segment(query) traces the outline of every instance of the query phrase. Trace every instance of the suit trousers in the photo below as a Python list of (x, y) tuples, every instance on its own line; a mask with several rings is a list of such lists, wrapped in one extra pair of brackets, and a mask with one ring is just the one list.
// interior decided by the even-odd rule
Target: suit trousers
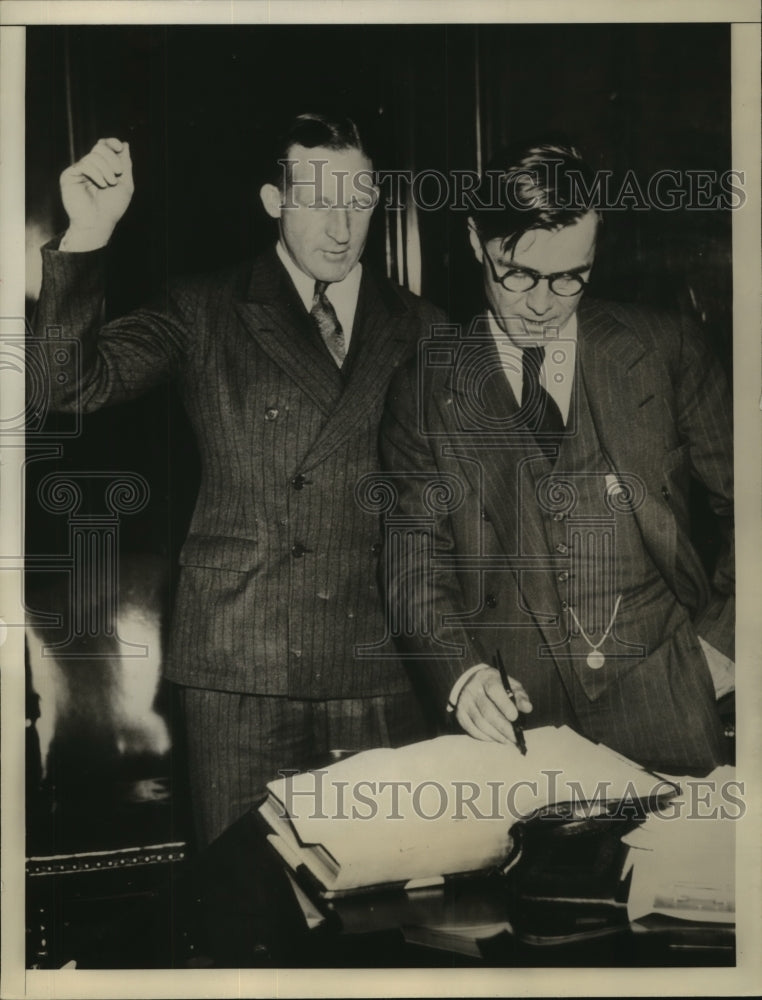
[(181, 686), (180, 695), (185, 724), (191, 800), (198, 848), (204, 848), (265, 795), (267, 782), (278, 777), (279, 771), (305, 770), (325, 765), (342, 753), (384, 746), (400, 746), (429, 736), (418, 704), (411, 692), (321, 701), (236, 693)]

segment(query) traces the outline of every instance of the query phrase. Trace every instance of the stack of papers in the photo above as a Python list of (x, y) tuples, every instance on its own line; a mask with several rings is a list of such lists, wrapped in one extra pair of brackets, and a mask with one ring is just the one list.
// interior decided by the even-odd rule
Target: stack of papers
[(268, 798), (260, 811), (272, 832), (268, 839), (293, 871), (309, 873), (324, 897), (391, 884), (429, 885), (447, 875), (469, 873), (504, 866), (512, 851), (511, 827), (548, 807), (569, 802), (576, 808), (592, 801), (599, 812), (612, 802), (649, 800), (675, 794), (676, 788), (601, 745), (592, 743), (566, 727), (543, 727), (526, 731), (527, 755), (523, 757), (514, 745), (480, 741), (465, 735), (445, 736), (406, 747), (365, 751), (319, 771), (291, 775), (268, 784)]
[(666, 808), (649, 816), (643, 824), (622, 839), (630, 847), (622, 877), (633, 872), (628, 901), (628, 917), (633, 921), (652, 913), (699, 922), (733, 923), (735, 919), (735, 821), (740, 815), (739, 787), (732, 767), (722, 767), (704, 779), (674, 778), (682, 790), (681, 794), (671, 799)]

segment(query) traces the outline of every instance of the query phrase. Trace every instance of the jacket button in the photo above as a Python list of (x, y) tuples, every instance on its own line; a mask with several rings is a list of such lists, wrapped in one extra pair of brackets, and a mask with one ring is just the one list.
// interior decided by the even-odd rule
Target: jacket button
[(497, 606), (497, 599), (496, 595), (490, 593), (486, 595), (485, 599), (485, 603), (486, 607), (493, 609)]
[(380, 542), (376, 542), (372, 544), (371, 549), (372, 554), (377, 556), (382, 552), (383, 548), (383, 544)]
[(556, 512), (553, 516), (553, 520), (557, 522), (563, 521), (566, 515), (562, 512)]
[(481, 513), (481, 519), (486, 522), (488, 522), (491, 520), (489, 515), (486, 509), (482, 508)]
[(671, 495), (670, 492), (666, 486), (662, 486), (661, 489), (661, 493), (664, 499), (667, 501), (669, 500)]
[(279, 414), (279, 410), (273, 407), (266, 409), (265, 414), (265, 420), (270, 421), (276, 420)]
[(292, 546), (291, 552), (294, 558), (301, 558), (309, 550), (301, 543), (297, 543)]
[(560, 543), (555, 546), (557, 552), (564, 555), (568, 553), (569, 550), (567, 545), (563, 543)]
[(303, 474), (298, 474), (291, 480), (291, 484), (295, 490), (299, 491), (306, 485), (310, 482)]
[(568, 580), (569, 576), (568, 572), (564, 571), (563, 571), (558, 574), (557, 578), (559, 582), (564, 582)]

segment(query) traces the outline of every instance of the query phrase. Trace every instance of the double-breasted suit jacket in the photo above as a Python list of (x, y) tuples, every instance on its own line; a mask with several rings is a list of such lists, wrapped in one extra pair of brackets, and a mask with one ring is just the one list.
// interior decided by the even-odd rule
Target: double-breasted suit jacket
[(318, 699), (367, 696), (408, 690), (408, 679), (398, 660), (355, 658), (355, 646), (374, 644), (385, 632), (377, 575), (381, 537), (377, 520), (355, 502), (355, 486), (361, 476), (377, 469), (377, 427), (392, 372), (414, 352), (415, 344), (439, 315), (430, 305), (364, 268), (346, 373), (336, 368), (274, 250), (245, 266), (220, 275), (178, 282), (155, 304), (101, 326), (106, 252), (61, 253), (54, 242), (43, 249), (44, 275), (36, 322), (37, 343), (48, 353), (57, 347), (44, 333), (50, 323), (82, 341), (83, 377), (52, 384), (54, 408), (89, 410), (135, 397), (164, 378), (175, 378), (196, 435), (202, 467), (200, 490), (188, 537), (183, 546), (166, 675), (178, 683), (224, 691)]
[[(515, 431), (518, 405), (503, 374), (496, 346), (484, 322), (439, 342), (394, 378), (382, 427), (382, 456), (399, 492), (397, 514), (430, 519), (418, 548), (387, 568), (390, 605), (417, 600), (416, 620), (425, 624), (402, 635), (402, 646), (443, 712), (455, 681), (465, 670), (503, 649), (509, 672), (524, 684), (535, 707), (527, 724), (567, 723), (645, 763), (703, 771), (726, 758), (711, 677), (697, 637), (733, 658), (734, 603), (731, 409), (726, 380), (695, 330), (671, 318), (638, 308), (584, 300), (579, 309), (574, 394), (584, 393), (601, 458), (622, 510), (630, 516), (632, 562), (647, 565), (652, 592), (662, 595), (630, 614), (635, 638), (639, 624), (663, 630), (642, 654), (607, 658), (604, 668), (593, 670), (569, 641), (569, 544), (560, 532), (564, 506), (576, 489), (575, 470), (558, 459), (564, 473), (555, 483), (534, 441)], [(704, 483), (723, 539), (711, 580), (707, 576), (690, 535), (689, 487), (692, 477)], [(423, 507), (424, 480), (440, 476), (449, 499), (434, 516)]]

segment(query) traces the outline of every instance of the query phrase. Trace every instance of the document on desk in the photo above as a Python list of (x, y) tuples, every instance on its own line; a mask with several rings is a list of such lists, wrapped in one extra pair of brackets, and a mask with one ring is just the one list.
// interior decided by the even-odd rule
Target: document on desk
[(550, 807), (568, 804), (589, 816), (591, 810), (605, 811), (612, 803), (657, 801), (676, 794), (677, 786), (648, 772), (604, 746), (585, 739), (566, 727), (544, 727), (526, 731), (527, 755), (522, 757), (516, 746), (476, 740), (466, 735), (445, 736), (401, 748), (364, 751), (321, 770), (281, 777), (268, 785), (268, 798), (259, 812), (271, 828), (270, 842), (293, 871), (307, 870), (325, 897), (389, 884), (426, 883), (451, 875), (484, 871), (505, 864), (513, 849), (512, 826)]
[(686, 777), (677, 779), (683, 791), (670, 801), (663, 811), (657, 811), (622, 840), (630, 847), (622, 875), (623, 879), (632, 871), (628, 902), (628, 915), (631, 921), (654, 913), (696, 922), (734, 923), (735, 919), (735, 830), (739, 801), (735, 796), (738, 789), (733, 767), (721, 767), (702, 779)]

